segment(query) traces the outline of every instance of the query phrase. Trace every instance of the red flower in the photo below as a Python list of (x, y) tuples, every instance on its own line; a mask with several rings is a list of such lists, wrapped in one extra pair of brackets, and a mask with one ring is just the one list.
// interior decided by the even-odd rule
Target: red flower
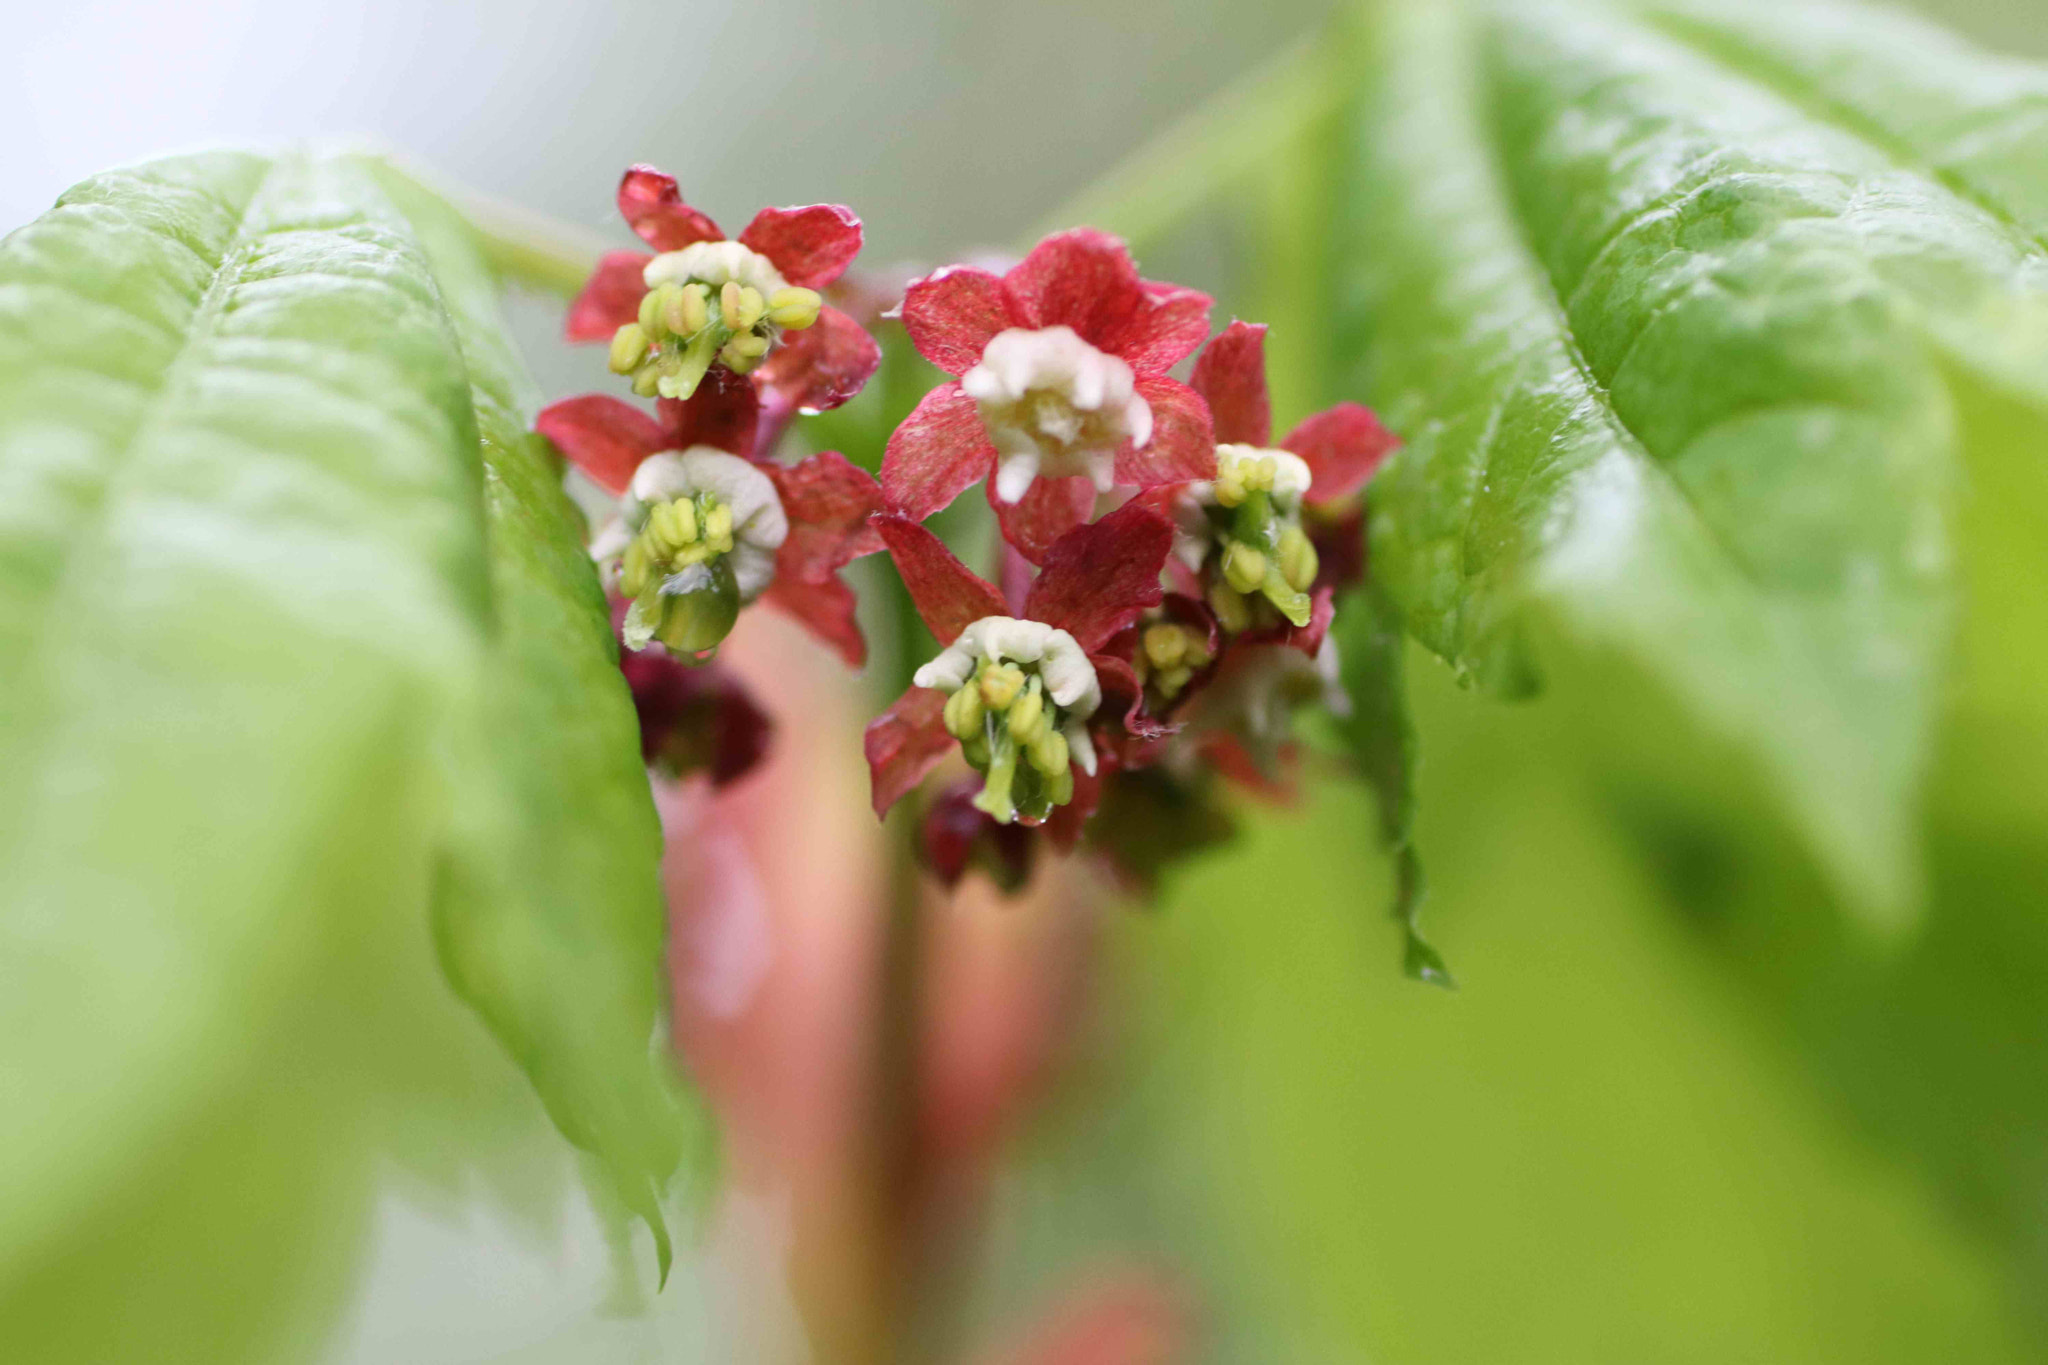
[(1099, 651), (1144, 610), (1161, 602), (1160, 575), (1172, 545), (1172, 526), (1147, 508), (1131, 506), (1070, 532), (1049, 548), (1045, 564), (1014, 617), (998, 588), (969, 571), (932, 533), (902, 515), (882, 514), (874, 521), (925, 623), (946, 649), (916, 674), (916, 685), (867, 728), (866, 745), (878, 815), (915, 787), (958, 740), (969, 762), (987, 776), (976, 807), (1000, 822), (1040, 823), (1056, 807), (1074, 803), (1081, 817), (1096, 790), (1096, 729), (1114, 723), (1116, 712), (1102, 707), (1111, 674), (1129, 667)]
[[(1204, 480), (1146, 495), (1145, 502), (1172, 516), (1180, 530), (1175, 554), (1227, 634), (1294, 629), (1296, 643), (1314, 652), (1327, 622), (1327, 598), (1340, 583), (1325, 567), (1314, 529), (1360, 531), (1359, 521), (1338, 516), (1340, 506), (1359, 492), (1399, 443), (1368, 409), (1345, 402), (1305, 419), (1274, 447), (1264, 361), (1265, 326), (1234, 322), (1203, 349), (1191, 381), (1212, 412), (1217, 442), (1213, 465)], [(1360, 563), (1354, 545), (1332, 557), (1330, 568), (1355, 573)], [(1320, 514), (1305, 526), (1304, 509)]]
[[(649, 486), (657, 455), (671, 465), (689, 459), (709, 465), (719, 458), (755, 471), (771, 485), (778, 510), (772, 518), (764, 507), (757, 520), (764, 531), (750, 544), (748, 524), (737, 526), (729, 550), (737, 605), (760, 598), (795, 618), (857, 668), (865, 662), (865, 643), (856, 622), (854, 594), (837, 573), (846, 563), (883, 547), (869, 520), (882, 504), (875, 480), (836, 452), (823, 452), (793, 466), (756, 458), (759, 404), (753, 387), (736, 378), (720, 377), (706, 383), (687, 401), (661, 400), (658, 419), (621, 400), (597, 393), (564, 400), (542, 410), (535, 427), (600, 487), (621, 498), (621, 517), (600, 533), (592, 552), (606, 560), (618, 554), (625, 575), (634, 532), (646, 525)], [(629, 627), (626, 638), (637, 648), (647, 641)], [(662, 586), (632, 585), (641, 594)], [(682, 653), (705, 648), (684, 642)], [(780, 534), (767, 535), (771, 523), (779, 523)], [(664, 497), (679, 490), (656, 489)]]
[(879, 347), (855, 321), (821, 302), (819, 292), (843, 274), (863, 244), (860, 220), (838, 204), (762, 209), (735, 241), (728, 241), (712, 219), (682, 201), (674, 178), (645, 165), (628, 169), (618, 191), (618, 209), (635, 232), (661, 255), (621, 250), (607, 253), (569, 312), (566, 329), (569, 340), (613, 342), (613, 369), (633, 375), (641, 396), (690, 397), (705, 374), (721, 369), (750, 374), (760, 393), (766, 419), (777, 426), (798, 411), (821, 411), (838, 406), (857, 394), (880, 363)]
[(881, 478), (892, 509), (920, 521), (949, 504), (969, 485), (984, 477), (1007, 538), (1036, 563), (1060, 536), (1089, 517), (1096, 494), (1117, 486), (1145, 488), (1203, 478), (1213, 471), (1213, 435), (1208, 411), (1194, 391), (1165, 375), (1207, 337), (1210, 298), (1193, 290), (1141, 280), (1123, 243), (1098, 231), (1078, 229), (1046, 238), (1019, 264), (1002, 276), (967, 267), (949, 267), (908, 286), (901, 317), (918, 351), (957, 379), (932, 391), (890, 438)]

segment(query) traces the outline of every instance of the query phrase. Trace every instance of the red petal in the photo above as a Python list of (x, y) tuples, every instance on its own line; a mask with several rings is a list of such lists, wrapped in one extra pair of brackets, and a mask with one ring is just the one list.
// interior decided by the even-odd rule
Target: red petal
[(656, 406), (672, 449), (683, 449), (699, 443), (747, 457), (754, 454), (761, 405), (753, 384), (723, 367), (713, 367), (689, 400), (660, 399)]
[(1003, 535), (1008, 544), (1033, 563), (1044, 563), (1045, 555), (1055, 541), (1088, 520), (1095, 508), (1096, 494), (1092, 481), (1083, 475), (1057, 478), (1037, 478), (1018, 502), (1006, 505), (995, 498), (993, 480), (987, 491)]
[(1144, 609), (1161, 603), (1160, 573), (1173, 545), (1173, 527), (1162, 516), (1142, 506), (1127, 505), (1096, 522), (1073, 531), (1050, 548), (1043, 571), (1026, 599), (1025, 616), (1068, 630), (1086, 652), (1095, 652), (1115, 633), (1131, 623)]
[(1282, 442), (1282, 447), (1304, 458), (1314, 478), (1306, 500), (1320, 504), (1344, 497), (1361, 489), (1400, 443), (1371, 410), (1353, 402), (1346, 402), (1304, 419)]
[(848, 561), (884, 548), (870, 518), (884, 507), (880, 488), (873, 477), (838, 453), (827, 450), (795, 466), (764, 465), (775, 483), (790, 529), (777, 555), (777, 578), (822, 584)]
[(998, 333), (1019, 324), (1001, 279), (983, 270), (954, 265), (911, 283), (902, 298), (901, 319), (914, 345), (927, 360), (956, 377), (977, 364), (989, 340)]
[(1150, 305), (1128, 250), (1119, 239), (1093, 229), (1079, 228), (1044, 238), (1003, 280), (1021, 324), (1038, 328), (1066, 325), (1099, 350), (1111, 351), (1116, 342), (1132, 335), (1137, 316)]
[(971, 775), (947, 786), (929, 805), (920, 829), (920, 852), (923, 863), (949, 888), (957, 885), (980, 852), (981, 863), (1003, 890), (1016, 890), (1028, 881), (1034, 847), (1032, 831), (1020, 824), (999, 824), (973, 805), (983, 779)]
[(964, 566), (936, 536), (917, 523), (899, 515), (884, 512), (873, 520), (925, 624), (942, 644), (950, 645), (968, 625), (985, 617), (1010, 614), (998, 590)]
[(838, 407), (857, 395), (880, 365), (881, 351), (872, 337), (845, 313), (825, 306), (812, 328), (784, 334), (782, 341), (752, 377), (778, 430), (793, 412), (815, 413)]
[(1199, 395), (1185, 385), (1163, 376), (1139, 377), (1135, 390), (1152, 407), (1153, 433), (1150, 442), (1141, 449), (1127, 445), (1117, 453), (1115, 473), (1116, 483), (1140, 488), (1212, 478), (1216, 470), (1215, 439), (1208, 408)]
[(1235, 321), (1208, 344), (1194, 366), (1190, 385), (1208, 405), (1212, 416), (1216, 442), (1266, 447), (1271, 442), (1271, 408), (1266, 376), (1264, 346), (1267, 326)]
[(1115, 758), (1106, 751), (1098, 751), (1097, 772), (1091, 775), (1077, 765), (1072, 769), (1073, 791), (1070, 799), (1066, 804), (1054, 808), (1049, 814), (1043, 828), (1055, 847), (1062, 852), (1071, 852), (1079, 842), (1087, 821), (1099, 806), (1104, 782), (1115, 765)]
[(846, 206), (818, 204), (792, 208), (765, 208), (758, 213), (738, 238), (742, 244), (770, 260), (790, 285), (820, 290), (841, 276), (862, 248), (863, 233), (860, 219)]
[(675, 178), (646, 165), (634, 165), (624, 174), (617, 195), (618, 210), (635, 233), (659, 252), (678, 250), (697, 242), (723, 240), (724, 234), (710, 217), (682, 202)]
[(1102, 348), (1125, 359), (1138, 374), (1162, 373), (1198, 349), (1209, 334), (1212, 299), (1204, 293), (1175, 285), (1141, 282), (1146, 300), (1131, 316), (1126, 325), (1108, 338)]
[(643, 277), (644, 268), (652, 258), (646, 253), (634, 251), (607, 251), (568, 312), (564, 336), (571, 342), (609, 342), (620, 327), (635, 320), (646, 289)]
[(850, 668), (859, 669), (866, 663), (866, 645), (856, 617), (857, 598), (851, 588), (837, 576), (829, 575), (817, 582), (783, 577), (778, 570), (778, 576), (760, 599), (795, 619), (840, 655)]
[(1131, 664), (1117, 655), (1104, 653), (1091, 656), (1102, 692), (1102, 708), (1098, 713), (1100, 717), (1117, 719), (1131, 737), (1142, 740), (1156, 740), (1172, 733), (1178, 728), (1152, 717), (1146, 712), (1144, 690)]
[(559, 401), (543, 409), (536, 418), (534, 429), (554, 443), (572, 463), (608, 493), (623, 495), (640, 463), (650, 455), (670, 447), (663, 426), (637, 407), (608, 395), (588, 394)]
[(872, 805), (879, 817), (919, 784), (927, 773), (945, 757), (955, 743), (942, 722), (947, 695), (935, 690), (912, 687), (886, 711), (867, 726), (864, 737), (864, 751), (871, 770)]
[(918, 521), (950, 505), (962, 490), (988, 474), (997, 456), (974, 402), (955, 382), (933, 388), (889, 438), (881, 471), (881, 484), (891, 507)]

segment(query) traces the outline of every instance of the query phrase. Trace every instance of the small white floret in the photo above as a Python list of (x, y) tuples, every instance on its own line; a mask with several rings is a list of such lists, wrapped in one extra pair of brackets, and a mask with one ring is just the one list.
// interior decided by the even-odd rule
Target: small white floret
[(1135, 392), (1135, 375), (1126, 361), (1096, 349), (1066, 325), (1039, 329), (1008, 328), (989, 341), (978, 364), (960, 378), (962, 390), (976, 400), (985, 427), (998, 452), (997, 499), (1005, 503), (1019, 501), (1036, 477), (1088, 476), (1102, 493), (1114, 487), (1115, 453), (1127, 441), (1138, 448), (1149, 444), (1154, 427), (1150, 405)]
[(643, 282), (650, 291), (664, 283), (684, 285), (694, 282), (706, 283), (715, 291), (728, 280), (756, 288), (764, 298), (788, 287), (786, 280), (769, 259), (736, 241), (697, 242), (679, 250), (661, 253), (653, 258), (643, 270)]

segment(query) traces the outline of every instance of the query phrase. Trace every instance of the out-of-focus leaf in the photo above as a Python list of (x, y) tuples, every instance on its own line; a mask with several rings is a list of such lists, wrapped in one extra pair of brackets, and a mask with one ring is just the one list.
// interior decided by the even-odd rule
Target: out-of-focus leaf
[(415, 226), (431, 261), (470, 374), (483, 460), (485, 525), (494, 614), (478, 725), (454, 736), (458, 813), (434, 920), (442, 960), (454, 984), (524, 1067), (565, 1136), (600, 1157), (618, 1200), (649, 1223), (665, 1280), (672, 1255), (659, 1200), (679, 1157), (685, 1115), (666, 1079), (671, 1061), (654, 1047), (665, 908), (659, 882), (661, 835), (640, 753), (637, 719), (621, 672), (605, 600), (587, 553), (582, 518), (562, 489), (560, 461), (528, 425), (536, 398), (498, 318), (498, 285), (467, 225), (445, 203), (393, 171), (385, 181)]
[[(360, 168), (325, 158), (222, 153), (163, 161), (90, 179), (0, 246), (0, 931), (0, 1321), (19, 1358), (223, 1360), (278, 1338), (302, 1268), (351, 1234), (317, 1167), (349, 1149), (355, 1087), (325, 1049), (337, 1028), (330, 986), (362, 943), (424, 917), (440, 801), (430, 745), (477, 671), (486, 606), (470, 387), (427, 264), (404, 221)], [(116, 1289), (135, 1255), (177, 1258), (161, 1285), (250, 1287), (241, 1313)], [(239, 1192), (219, 1180), (240, 1164), (251, 1182)]]
[(1448, 987), (1456, 984), (1439, 952), (1421, 935), (1418, 920), (1428, 888), (1414, 836), (1416, 809), (1415, 778), (1417, 735), (1409, 713), (1403, 656), (1407, 640), (1398, 614), (1380, 589), (1368, 587), (1353, 591), (1340, 602), (1335, 624), (1342, 684), (1351, 708), (1339, 721), (1355, 766), (1375, 796), (1382, 845), (1393, 860), (1393, 914), (1404, 932), (1404, 969), (1411, 978)]
[(1693, 725), (1744, 755), (1851, 907), (1884, 926), (1904, 923), (1920, 900), (1919, 817), (1954, 624), (1955, 502), (1962, 458), (1955, 365), (2006, 383), (2048, 364), (2040, 303), (2044, 256), (2033, 237), (1884, 145), (1652, 24), (1600, 5), (1374, 5), (1365, 28), (1350, 271), (1359, 285), (1360, 381), (1410, 443), (1374, 488), (1374, 568), (1421, 639), (1468, 675), (1511, 689), (1526, 682), (1529, 612), (1677, 698)]

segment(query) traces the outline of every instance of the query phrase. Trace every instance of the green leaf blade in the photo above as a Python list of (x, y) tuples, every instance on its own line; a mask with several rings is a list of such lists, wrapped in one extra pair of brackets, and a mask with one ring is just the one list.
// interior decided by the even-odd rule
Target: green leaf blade
[(1848, 903), (1880, 926), (1904, 923), (1919, 900), (1917, 821), (1947, 646), (1957, 433), (1940, 345), (1958, 333), (1994, 331), (2008, 352), (2031, 343), (2009, 320), (2031, 309), (2038, 251), (2002, 221), (1876, 147), (1648, 26), (1590, 6), (1385, 7), (1370, 30), (1379, 82), (1366, 92), (1358, 127), (1373, 234), (1353, 260), (1372, 305), (1364, 377), (1410, 445), (1375, 488), (1374, 566), (1423, 640), (1468, 675), (1513, 688), (1525, 681), (1521, 636), (1538, 620), (1621, 657), (1681, 700), (1706, 731), (1745, 749)]
[(118, 1197), (172, 1137), (256, 1077), (366, 909), (394, 917), (423, 906), (439, 796), (424, 752), (476, 667), (484, 603), (467, 387), (424, 263), (401, 220), (359, 170), (317, 157), (220, 154), (161, 162), (89, 181), (0, 247), (0, 771), (1, 1084), (10, 1110), (0, 1154), (16, 1192), (0, 1213), (0, 1284), (75, 1221)]

